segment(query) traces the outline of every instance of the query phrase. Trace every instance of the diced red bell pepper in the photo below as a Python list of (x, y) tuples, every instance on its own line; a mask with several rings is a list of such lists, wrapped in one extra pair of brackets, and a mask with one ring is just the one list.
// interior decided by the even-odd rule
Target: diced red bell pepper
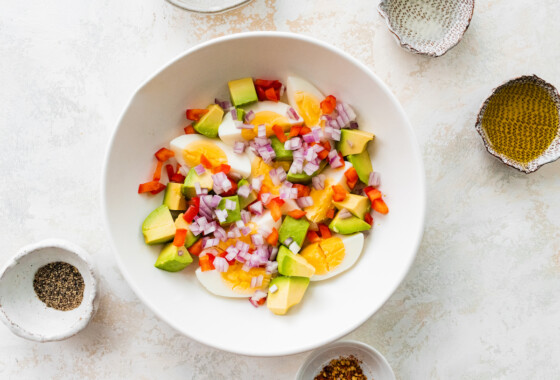
[[(199, 201), (198, 204), (196, 203), (189, 206), (189, 207), (183, 215), (183, 219), (188, 223), (191, 223), (196, 215), (198, 214), (199, 210)], [(199, 200), (198, 196), (195, 198)]]
[(389, 211), (388, 207), (384, 201), (383, 199), (379, 198), (380, 199), (375, 199), (372, 204), (373, 209), (377, 212), (381, 213), (382, 214), (387, 214)]
[(296, 209), (295, 209), (291, 211), (286, 214), (295, 219), (300, 219), (307, 214), (306, 213), (306, 212), (302, 210)]
[(324, 149), (317, 154), (320, 159), (326, 159), (331, 149), (331, 146), (329, 142), (327, 141), (324, 142), (319, 145), (323, 146)]
[(285, 143), (287, 140), (287, 138), (283, 130), (283, 128), (277, 125), (273, 125), (272, 129), (278, 139), (281, 143)]
[(189, 253), (195, 256), (199, 256), (203, 249), (202, 243), (202, 239), (200, 239), (189, 248), (188, 249)]
[(303, 126), (295, 126), (291, 127), (289, 135), (290, 138), (298, 136), (300, 134), (302, 127)]
[(347, 180), (347, 183), (351, 190), (352, 189), (353, 189), (357, 183), (357, 182), (359, 178), (356, 169), (353, 167), (351, 167), (344, 173)]
[(346, 199), (347, 193), (346, 191), (342, 186), (338, 185), (333, 185), (332, 188), (334, 192), (333, 196), (333, 200), (339, 202), (344, 201), (345, 197)]
[(332, 234), (328, 226), (324, 224), (319, 224), (319, 229), (321, 236), (322, 239), (327, 239), (331, 237), (332, 235)]
[(279, 234), (276, 228), (273, 227), (272, 231), (266, 239), (267, 243), (272, 246), (276, 246), (278, 242)]
[(297, 189), (298, 193), (298, 198), (301, 197), (309, 196), (310, 192), (310, 188), (308, 186), (301, 184), (294, 184), (293, 187), (295, 187)]
[(207, 109), (187, 109), (186, 112), (186, 118), (193, 121), (199, 121), (202, 116), (209, 112), (209, 110)]
[(311, 133), (311, 129), (310, 128), (306, 126), (302, 126), (299, 132), (300, 137), (301, 136)]
[[(199, 258), (199, 263), (202, 272), (213, 270), (215, 269), (213, 262), (214, 256), (210, 254), (207, 254)], [(199, 240), (202, 241), (202, 240), (203, 239)]]
[(270, 193), (270, 189), (267, 185), (263, 184), (262, 184), (260, 189), (257, 195), (258, 200), (262, 202), (261, 195), (265, 193)]
[(256, 91), (258, 96), (258, 100), (260, 101), (264, 101), (268, 99), (266, 97), (265, 90), (261, 87), (259, 86), (255, 86)]
[(278, 221), (282, 216), (281, 207), (284, 203), (284, 201), (277, 197), (273, 199), (266, 205), (266, 206), (270, 211), (274, 221)]
[(178, 247), (184, 246), (184, 245), (186, 238), (187, 230), (185, 229), (177, 229), (176, 232), (173, 242), (173, 246), (174, 245)]
[(271, 87), (275, 89), (280, 89), (282, 85), (280, 81), (276, 80), (269, 80), (259, 79), (255, 79), (254, 83), (257, 86), (265, 88), (269, 88)]
[(315, 243), (321, 240), (320, 239), (320, 238), (316, 231), (308, 230), (307, 235), (306, 234), (307, 240), (311, 243)]
[(184, 129), (185, 134), (195, 134), (196, 132), (193, 126), (191, 125), (187, 126)]
[(156, 194), (162, 190), (165, 189), (166, 186), (157, 181), (149, 181), (151, 182), (144, 183), (139, 185), (138, 191), (139, 195), (140, 193), (153, 192), (157, 192), (154, 194)]
[(200, 161), (203, 166), (207, 169), (212, 169), (212, 165), (210, 161), (208, 160), (204, 154), (201, 154)]
[(164, 162), (173, 157), (174, 157), (174, 152), (166, 148), (160, 148), (155, 154), (155, 156), (159, 161)]
[(336, 98), (332, 95), (328, 95), (322, 102), (321, 100), (320, 106), (323, 113), (324, 114), (329, 114), (333, 112), (336, 106)]
[(336, 211), (332, 208), (328, 210), (326, 214), (327, 218), (331, 219), (334, 218), (335, 212)]
[(366, 222), (371, 225), (373, 225), (373, 218), (369, 212), (365, 214), (364, 217), (365, 222)]
[(173, 166), (171, 164), (167, 164), (165, 167), (167, 174), (169, 180), (172, 180), (171, 179), (175, 173), (174, 170)]
[(156, 168), (153, 175), (153, 181), (158, 181), (161, 179), (161, 175), (163, 164), (163, 162), (158, 160), (157, 163)]
[(153, 190), (149, 192), (153, 195), (156, 195), (162, 191), (166, 189), (166, 185), (159, 183), (158, 182), (157, 188), (154, 190)]
[[(225, 258), (226, 255), (227, 257), (228, 252), (224, 251), (222, 251), (216, 256), (219, 257)], [(229, 265), (231, 265), (235, 264), (236, 260), (235, 258), (231, 260), (225, 260), (227, 261)]]
[(377, 189), (369, 186), (365, 188), (364, 191), (370, 200), (371, 203), (373, 204), (374, 201), (378, 199), (382, 199), (382, 193)]
[(171, 179), (170, 179), (172, 182), (183, 183), (186, 177), (179, 173), (174, 173), (176, 174), (172, 175)]
[(231, 189), (226, 192), (219, 194), (222, 196), (232, 196), (237, 194), (238, 185), (237, 184), (235, 181), (228, 177), (229, 180), (231, 184)]
[(224, 172), (226, 175), (229, 174), (230, 170), (231, 170), (231, 166), (226, 164), (220, 164), (219, 166), (215, 167), (212, 169), (212, 173), (215, 174), (219, 172)]
[(266, 96), (268, 100), (276, 102), (278, 102), (279, 99), (276, 92), (274, 88), (269, 88), (265, 90), (265, 96)]

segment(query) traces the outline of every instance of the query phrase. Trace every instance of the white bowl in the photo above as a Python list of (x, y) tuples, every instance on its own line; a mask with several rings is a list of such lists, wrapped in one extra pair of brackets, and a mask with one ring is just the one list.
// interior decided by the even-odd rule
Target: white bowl
[[(313, 349), (342, 337), (361, 325), (379, 309), (399, 285), (412, 264), (422, 235), (425, 209), (424, 171), (418, 146), (412, 129), (400, 105), (383, 82), (361, 63), (345, 53), (321, 41), (290, 33), (258, 32), (233, 35), (202, 44), (188, 51), (164, 67), (140, 87), (126, 108), (112, 138), (105, 163), (102, 200), (108, 229), (122, 273), (134, 291), (159, 317), (184, 334), (202, 343), (224, 350), (247, 355), (270, 356), (293, 354)], [(227, 80), (249, 76), (265, 78), (285, 78), (290, 73), (306, 78), (327, 94), (331, 93), (351, 104), (357, 112), (361, 127), (378, 135), (370, 150), (375, 169), (382, 174), (382, 188), (390, 209), (388, 217), (378, 217), (375, 228), (366, 242), (362, 256), (352, 269), (332, 279), (311, 285), (302, 302), (284, 316), (275, 316), (265, 306), (255, 310), (246, 299), (230, 299), (213, 296), (200, 285), (194, 275), (195, 264), (178, 273), (169, 273), (153, 268), (161, 247), (145, 246), (139, 227), (145, 217), (162, 202), (162, 194), (153, 197), (136, 194), (139, 183), (148, 179), (154, 165), (152, 153), (183, 132), (185, 108), (204, 108), (216, 98), (227, 98)]]
[(188, 11), (199, 13), (212, 14), (224, 12), (234, 9), (250, 2), (252, 0), (166, 0), (170, 3), (180, 8), (184, 9)]
[(312, 352), (300, 368), (296, 376), (296, 380), (307, 380), (312, 379), (333, 359), (339, 358), (341, 356), (353, 356), (361, 361), (361, 367), (365, 376), (369, 379), (380, 380), (395, 380), (394, 372), (384, 356), (372, 347), (362, 342), (350, 341), (339, 341), (328, 345)]
[[(97, 281), (94, 267), (87, 252), (78, 246), (62, 240), (50, 239), (24, 247), (11, 259), (4, 265), (0, 272), (0, 319), (13, 333), (27, 339), (42, 342), (63, 340), (74, 335), (86, 327), (97, 308)], [(77, 308), (67, 311), (61, 311), (46, 306), (36, 295), (33, 286), (33, 281), (36, 271), (41, 267), (49, 263), (57, 261), (67, 262), (77, 268), (83, 277), (85, 286), (82, 303)]]

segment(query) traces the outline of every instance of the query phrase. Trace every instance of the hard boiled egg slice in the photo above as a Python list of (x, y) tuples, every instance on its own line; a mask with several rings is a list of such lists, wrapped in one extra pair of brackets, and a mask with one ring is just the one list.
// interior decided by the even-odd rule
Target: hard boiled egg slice
[[(237, 298), (246, 298), (252, 296), (256, 290), (263, 290), (267, 288), (270, 281), (270, 274), (267, 274), (265, 268), (252, 268), (247, 272), (242, 269), (243, 264), (237, 262), (229, 267), (228, 271), (224, 273), (214, 270), (202, 272), (201, 267), (195, 271), (197, 279), (209, 292), (218, 296)], [(256, 287), (251, 287), (252, 278), (262, 276), (262, 285)]]
[(266, 135), (268, 137), (274, 134), (272, 127), (279, 124), (286, 132), (294, 125), (299, 125), (303, 124), (303, 120), (299, 115), (297, 120), (291, 119), (288, 114), (289, 105), (281, 102), (263, 101), (244, 107), (246, 112), (253, 111), (255, 116), (250, 123), (255, 127), (252, 129), (237, 129), (231, 113), (227, 113), (219, 127), (218, 134), (222, 141), (229, 145), (234, 145), (236, 141), (248, 141), (253, 139), (258, 136), (258, 126), (264, 124), (266, 127)]
[(248, 157), (245, 155), (236, 154), (231, 147), (218, 140), (209, 138), (198, 134), (183, 135), (174, 139), (170, 143), (170, 149), (175, 153), (175, 157), (179, 164), (192, 168), (200, 164), (201, 155), (205, 156), (213, 166), (218, 166), (222, 164), (230, 165), (231, 171), (245, 178), (249, 176), (251, 172), (251, 163)]
[(316, 126), (320, 124), (321, 108), (320, 103), (325, 97), (316, 87), (307, 81), (299, 77), (293, 76), (288, 76), (286, 84), (286, 92), (289, 103), (304, 120), (306, 125), (310, 127)]
[(265, 210), (262, 215), (256, 215), (251, 218), (250, 224), (252, 224), (253, 231), (264, 230), (271, 232), (273, 227), (279, 230), (282, 222), (281, 218), (276, 221), (272, 218), (271, 212), (269, 210)]
[(327, 279), (337, 275), (351, 268), (360, 256), (363, 249), (364, 237), (363, 233), (358, 233), (351, 235), (333, 235), (332, 237), (310, 245), (303, 249), (300, 253), (315, 269), (315, 274), (309, 279), (312, 281), (319, 281)]
[(326, 219), (328, 210), (333, 207), (332, 202), (333, 191), (332, 188), (333, 185), (340, 185), (348, 191), (349, 190), (344, 173), (353, 166), (350, 162), (344, 161), (345, 165), (341, 167), (334, 169), (330, 167), (324, 170), (322, 174), (325, 175), (325, 186), (323, 190), (319, 190), (312, 188), (310, 195), (313, 201), (313, 205), (303, 209), (307, 212), (306, 217), (311, 221), (315, 223), (319, 223)]

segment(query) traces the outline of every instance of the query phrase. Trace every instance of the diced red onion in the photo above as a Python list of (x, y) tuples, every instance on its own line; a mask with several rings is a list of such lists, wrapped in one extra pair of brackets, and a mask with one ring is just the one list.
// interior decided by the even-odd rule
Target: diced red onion
[(227, 234), (228, 238), (233, 239), (240, 237), (241, 237), (241, 234), (239, 230), (240, 229), (233, 225), (230, 228), (230, 229)]
[(251, 189), (249, 185), (244, 185), (240, 187), (239, 186), (237, 193), (240, 196), (244, 198), (246, 198), (250, 195), (251, 191)]
[(226, 199), (225, 202), (225, 209), (228, 210), (232, 211), (236, 209), (236, 202), (230, 199)]
[(319, 142), (323, 136), (323, 132), (321, 127), (313, 127), (312, 129), (312, 133), (314, 137), (316, 142)]
[(189, 168), (187, 166), (183, 165), (181, 165), (179, 169), (179, 171), (183, 176), (187, 176), (189, 171)]
[(349, 124), (348, 128), (351, 129), (358, 129), (359, 127), (358, 123), (355, 121), (351, 121)]
[(349, 147), (352, 148), (354, 147), (354, 143), (350, 140), (347, 140), (346, 142)]
[(245, 227), (245, 225), (243, 221), (242, 220), (238, 220), (237, 222), (236, 220), (236, 224), (237, 228), (241, 228)]
[(334, 159), (330, 160), (329, 164), (332, 168), (336, 168), (341, 167), (344, 165), (340, 157), (335, 157)]
[(245, 115), (245, 121), (246, 123), (250, 123), (255, 117), (255, 112), (253, 110), (249, 110)]
[(380, 174), (376, 172), (371, 172), (368, 179), (368, 185), (374, 187), (379, 187), (381, 182)]
[(235, 259), (239, 253), (239, 250), (232, 245), (226, 249), (226, 251), (227, 253), (225, 257), (226, 260), (230, 261)]
[(250, 205), (249, 208), (250, 211), (257, 215), (262, 215), (263, 211), (263, 205), (261, 201), (257, 201)]
[(241, 210), (240, 214), (241, 214), (242, 221), (247, 225), (250, 222), (251, 216), (250, 212), (249, 212), (245, 210)]
[(310, 162), (308, 162), (304, 167), (303, 169), (306, 174), (310, 176), (314, 174), (313, 173), (319, 169), (319, 166), (314, 164)]
[(297, 113), (294, 108), (290, 107), (289, 106), (287, 113), (288, 117), (292, 120), (297, 120), (299, 119), (299, 115)]
[(274, 294), (277, 290), (278, 292), (278, 288), (276, 284), (273, 284), (269, 289), (269, 293)]
[(183, 256), (184, 252), (182, 248), (179, 248), (177, 252), (178, 256)]
[(302, 142), (301, 138), (297, 137), (293, 137), (285, 142), (284, 147), (287, 150), (296, 150), (302, 147)]
[(341, 137), (341, 131), (337, 129), (333, 129), (333, 130), (331, 134), (332, 139), (336, 141), (340, 141)]
[(236, 108), (232, 108), (230, 112), (232, 116), (233, 120), (237, 120), (238, 118), (237, 110)]
[(227, 233), (222, 227), (218, 226), (216, 229), (215, 233), (214, 231), (214, 236), (221, 241), (226, 241), (227, 239)]
[(314, 189), (319, 190), (323, 190), (325, 186), (325, 175), (321, 174), (318, 175), (312, 178), (312, 182)]
[(298, 206), (302, 208), (313, 206), (314, 203), (312, 198), (310, 196), (306, 196), (304, 197), (298, 198), (296, 202), (297, 202)]
[(257, 246), (262, 246), (264, 243), (264, 239), (262, 235), (257, 233), (258, 234), (255, 234), (251, 235), (251, 239), (254, 245)]
[[(269, 261), (266, 265), (266, 273), (270, 274), (274, 274), (278, 272), (278, 262), (274, 261)], [(274, 260), (275, 256), (276, 257), (276, 253), (273, 258), (271, 254), (271, 260)], [(276, 250), (279, 250), (276, 248), (275, 246)]]
[(289, 246), (288, 248), (294, 253), (298, 253), (300, 250), (300, 246), (296, 243), (298, 242), (293, 241)]
[(209, 238), (211, 239), (207, 239), (204, 245), (204, 248), (210, 248), (218, 245), (219, 241), (220, 240), (213, 238), (215, 239)]
[(202, 164), (200, 164), (196, 166), (195, 165), (194, 169), (197, 175), (201, 176), (202, 175), (206, 172), (206, 170)]
[(221, 201), (222, 199), (222, 197), (218, 195), (214, 195), (211, 200), (210, 205), (212, 207), (217, 207)]
[(241, 154), (245, 151), (246, 145), (244, 142), (240, 141), (236, 141), (234, 144), (234, 148), (233, 149), (235, 154)]
[(284, 84), (282, 82), (279, 92), (279, 96), (282, 97), (284, 93), (286, 88)]
[(214, 258), (213, 264), (215, 268), (218, 272), (227, 272), (229, 268), (229, 264), (225, 258), (219, 256)]
[(307, 143), (319, 142), (320, 141), (316, 139), (313, 133), (308, 133), (302, 136), (304, 141)]
[(271, 247), (270, 253), (269, 260), (275, 260), (278, 252), (279, 251), (278, 247)]
[(347, 209), (343, 209), (338, 213), (337, 217), (341, 219), (346, 219), (352, 216), (352, 215)]
[(319, 118), (322, 120), (327, 121), (331, 121), (332, 119), (332, 117), (328, 115), (323, 115)]
[(258, 229), (259, 233), (264, 237), (268, 237), (271, 233), (272, 231), (270, 227), (268, 226), (260, 226)]
[(280, 181), (282, 182), (286, 180), (287, 176), (287, 174), (283, 167), (278, 167), (276, 170), (277, 175)]
[(251, 227), (246, 227), (248, 226), (241, 228), (241, 233), (245, 236), (249, 235), (252, 231)]
[(202, 194), (202, 190), (199, 182), (195, 182), (195, 189), (196, 195), (200, 195)]
[(294, 240), (290, 237), (288, 238), (283, 242), (285, 246), (286, 246), (290, 247), (289, 246), (293, 241)]
[(344, 103), (342, 103), (343, 106), (346, 113), (347, 114), (350, 121), (354, 121), (356, 119), (356, 115), (354, 111), (348, 104)]
[[(242, 268), (243, 271), (248, 272), (253, 268), (250, 265), (246, 264), (244, 264)], [(252, 285), (251, 287), (253, 287)]]
[(260, 124), (257, 129), (258, 133), (258, 137), (266, 137), (266, 125), (264, 124)]
[(261, 200), (264, 205), (267, 205), (271, 199), (271, 194), (269, 193), (262, 193), (261, 196)]
[(260, 191), (264, 177), (264, 176), (261, 175), (252, 179), (252, 187), (256, 192)]
[(242, 122), (238, 120), (234, 120), (234, 124), (237, 129), (254, 129), (254, 126), (251, 124), (245, 124)]
[(277, 186), (279, 185), (281, 181), (279, 179), (277, 173), (275, 169), (273, 169), (269, 171), (269, 175), (274, 185)]

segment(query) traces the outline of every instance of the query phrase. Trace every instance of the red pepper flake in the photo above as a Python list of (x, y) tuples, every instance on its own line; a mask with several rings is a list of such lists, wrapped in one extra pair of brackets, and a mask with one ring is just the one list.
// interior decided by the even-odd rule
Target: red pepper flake
[(325, 114), (329, 114), (333, 112), (336, 106), (336, 98), (332, 95), (328, 95), (320, 104), (321, 109), (324, 115)]
[(209, 110), (207, 109), (187, 109), (186, 112), (186, 118), (193, 121), (199, 121), (202, 116), (209, 112)]
[(185, 134), (196, 134), (196, 132), (193, 126), (191, 125), (184, 127), (184, 130)]
[(160, 161), (164, 162), (173, 157), (174, 157), (174, 152), (166, 148), (161, 148), (155, 153), (155, 157)]

